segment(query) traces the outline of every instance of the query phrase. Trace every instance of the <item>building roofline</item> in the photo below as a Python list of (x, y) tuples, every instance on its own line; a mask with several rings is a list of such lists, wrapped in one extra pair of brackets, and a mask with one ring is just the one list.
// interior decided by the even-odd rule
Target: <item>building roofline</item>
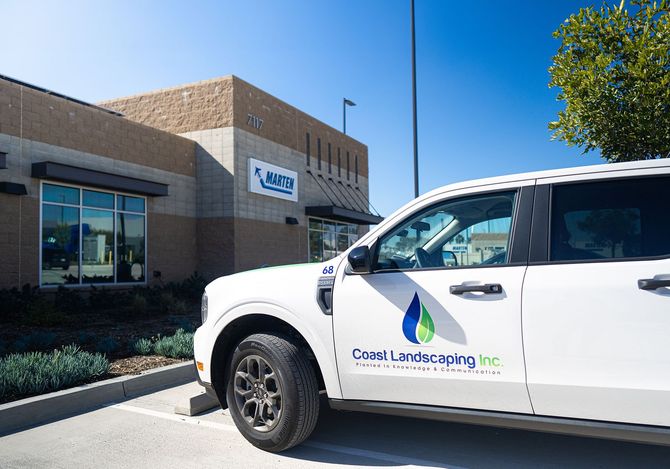
[(222, 76), (178, 85), (165, 87), (145, 92), (136, 93), (129, 95), (112, 98), (100, 101), (96, 104), (102, 105), (106, 103), (112, 103), (127, 99), (140, 98), (142, 97), (160, 94), (169, 91), (174, 91), (210, 83), (227, 81), (237, 77), (231, 74)]
[(189, 88), (217, 82), (221, 82), (230, 80), (234, 82), (238, 81), (260, 92), (272, 97), (272, 98), (293, 109), (298, 113), (302, 113), (317, 122), (361, 146), (367, 148), (367, 145), (335, 128), (328, 124), (283, 100), (239, 77), (233, 74), (229, 74), (223, 76), (162, 88), (146, 92), (140, 93), (99, 101), (98, 104), (103, 106), (106, 104), (115, 103), (127, 99), (132, 99), (156, 95), (166, 92)]
[(6, 81), (37, 91), (85, 106), (93, 108), (116, 116), (123, 117), (123, 114), (117, 111), (109, 109), (99, 105), (86, 102), (42, 87), (20, 80), (4, 75), (0, 74), (0, 79)]

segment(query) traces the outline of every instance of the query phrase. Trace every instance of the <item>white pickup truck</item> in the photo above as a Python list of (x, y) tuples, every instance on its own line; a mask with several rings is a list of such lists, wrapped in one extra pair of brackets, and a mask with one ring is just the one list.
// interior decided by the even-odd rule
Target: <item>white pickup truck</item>
[(202, 300), (202, 325), (195, 334), (195, 360), (200, 382), (217, 396), (223, 408), (228, 407), (239, 430), (252, 444), (269, 451), (282, 451), (307, 439), (318, 418), (320, 394), (325, 394), (332, 408), (658, 443), (670, 443), (670, 159), (566, 169), (493, 178), (445, 186), (416, 199), (384, 220), (342, 255), (324, 263), (260, 269), (219, 278), (208, 285)]

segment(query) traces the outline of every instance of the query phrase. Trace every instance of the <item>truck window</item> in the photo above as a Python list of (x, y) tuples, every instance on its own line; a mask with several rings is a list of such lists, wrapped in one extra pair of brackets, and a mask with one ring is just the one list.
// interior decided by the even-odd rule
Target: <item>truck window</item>
[(375, 267), (376, 271), (426, 268), (444, 268), (465, 266), (507, 264), (512, 218), (516, 192), (504, 192), (450, 200), (437, 204), (410, 217), (380, 239), (376, 256)]
[(660, 256), (670, 254), (670, 219), (667, 215), (663, 200), (667, 200), (670, 177), (653, 177), (573, 184), (557, 185), (552, 190), (552, 201), (550, 241), (550, 261), (619, 259)]

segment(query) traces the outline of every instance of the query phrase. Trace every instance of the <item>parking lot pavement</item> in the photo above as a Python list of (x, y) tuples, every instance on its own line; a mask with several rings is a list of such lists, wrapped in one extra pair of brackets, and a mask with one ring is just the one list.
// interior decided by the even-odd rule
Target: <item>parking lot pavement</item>
[(196, 417), (185, 417), (172, 413), (179, 400), (199, 392), (198, 384), (192, 383), (111, 405), (91, 412), (26, 430), (0, 438), (0, 468), (61, 468), (84, 467), (107, 468), (117, 467), (170, 468), (283, 467), (287, 468), (340, 467), (549, 467), (666, 467), (670, 459), (670, 448), (629, 443), (391, 417), (368, 414), (342, 413), (330, 410), (325, 401), (317, 428), (311, 438), (302, 445), (279, 455), (263, 452), (250, 445), (236, 430), (228, 412), (217, 409)]

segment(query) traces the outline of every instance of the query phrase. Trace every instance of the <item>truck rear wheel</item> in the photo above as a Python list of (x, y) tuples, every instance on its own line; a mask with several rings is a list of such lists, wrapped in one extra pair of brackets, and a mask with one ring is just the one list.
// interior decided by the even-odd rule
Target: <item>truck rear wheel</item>
[(299, 444), (311, 434), (317, 422), (319, 409), (319, 395), (317, 378), (314, 369), (308, 360), (295, 344), (283, 337), (267, 334), (254, 334), (242, 340), (234, 350), (230, 364), (227, 391), (227, 400), (231, 415), (238, 429), (247, 440), (261, 449), (272, 452), (279, 452)]

